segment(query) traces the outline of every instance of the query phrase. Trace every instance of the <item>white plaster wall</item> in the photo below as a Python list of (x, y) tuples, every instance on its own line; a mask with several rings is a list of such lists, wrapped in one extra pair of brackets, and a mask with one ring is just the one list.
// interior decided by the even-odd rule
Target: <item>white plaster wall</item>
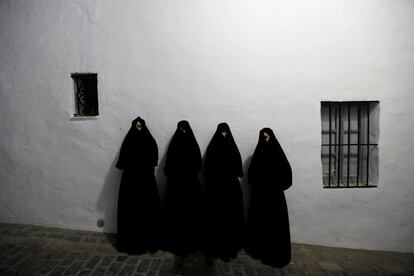
[[(245, 163), (254, 151), (259, 130), (266, 125), (273, 128), (292, 165), (294, 180), (292, 188), (286, 192), (289, 207), (292, 238), (294, 242), (344, 247), (414, 252), (414, 171), (412, 167), (414, 126), (412, 107), (414, 98), (414, 2), (409, 0), (387, 1), (272, 1), (168, 0), (88, 1), (74, 0), (10, 1), (0, 0), (0, 221), (37, 224), (79, 229), (96, 230), (96, 219), (105, 218), (105, 231), (115, 231), (116, 202), (120, 173), (114, 166), (121, 143), (133, 119), (139, 115), (144, 118), (158, 143), (161, 163), (169, 140), (179, 120), (186, 119), (190, 121), (203, 153), (219, 122), (228, 121)], [(320, 151), (320, 100), (380, 100), (380, 177), (377, 189), (322, 190)], [(73, 72), (98, 72), (100, 115), (96, 120), (71, 121), (73, 111), (73, 83), (69, 75)], [(161, 194), (164, 186), (162, 172), (157, 172)], [(245, 179), (242, 185), (248, 193)]]

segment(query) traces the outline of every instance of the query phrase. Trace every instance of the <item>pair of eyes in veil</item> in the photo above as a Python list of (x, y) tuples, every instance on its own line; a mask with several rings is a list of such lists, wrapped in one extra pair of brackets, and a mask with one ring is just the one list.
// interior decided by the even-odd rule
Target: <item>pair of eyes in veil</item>
[(187, 131), (188, 130), (184, 127), (180, 127), (180, 129), (181, 133), (185, 134)]

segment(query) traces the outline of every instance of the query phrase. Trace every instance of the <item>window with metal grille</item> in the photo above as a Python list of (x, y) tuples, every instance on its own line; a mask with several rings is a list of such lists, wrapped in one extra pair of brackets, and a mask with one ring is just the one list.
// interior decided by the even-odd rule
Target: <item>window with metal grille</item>
[(379, 127), (379, 101), (345, 102), (338, 102), (322, 101), (321, 106), (322, 135), (322, 147), (321, 154), (323, 174), (323, 188), (358, 188), (377, 187), (378, 179), (378, 149)]
[(99, 115), (98, 106), (97, 78), (97, 73), (72, 73), (71, 76), (74, 82), (75, 94), (75, 117), (80, 117), (95, 116)]

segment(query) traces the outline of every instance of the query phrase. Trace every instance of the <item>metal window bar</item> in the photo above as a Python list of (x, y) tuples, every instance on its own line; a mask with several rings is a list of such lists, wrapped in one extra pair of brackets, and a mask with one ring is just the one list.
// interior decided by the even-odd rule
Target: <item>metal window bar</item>
[(342, 118), (341, 105), (339, 105), (338, 108), (338, 129), (337, 133), (338, 137), (338, 154), (337, 179), (337, 185), (339, 188), (341, 181), (340, 183), (341, 172), (342, 174), (341, 168), (342, 164), (341, 159), (342, 143), (341, 145), (342, 129)]
[[(328, 182), (326, 188), (358, 188), (377, 187), (369, 185), (369, 169), (370, 147), (378, 145), (374, 143), (370, 143), (370, 102), (323, 102), (321, 103), (327, 105), (329, 114), (329, 127), (328, 131), (324, 130), (322, 132), (329, 135), (328, 144), (322, 144), (322, 146), (328, 146)], [(357, 146), (356, 161), (356, 185), (350, 185), (351, 181), (351, 157), (356, 155), (351, 153), (351, 146)], [(366, 115), (367, 121), (366, 130), (364, 130), (365, 135), (367, 135), (366, 143), (361, 143), (361, 137), (363, 129), (362, 122), (362, 106), (366, 108)], [(351, 129), (351, 106), (356, 106), (357, 112), (357, 131)], [(364, 170), (361, 170), (361, 158), (366, 158), (366, 177), (365, 185), (360, 186), (360, 181), (364, 174)], [(347, 131), (344, 130), (345, 125), (342, 108), (348, 112), (347, 116)], [(351, 143), (351, 133), (357, 133), (357, 143)], [(343, 167), (345, 158), (347, 158), (347, 167), (345, 171)], [(365, 153), (361, 150), (361, 146), (366, 146), (367, 153)], [(337, 183), (332, 182), (332, 176), (335, 176)], [(343, 143), (343, 137), (347, 137), (347, 143)], [(333, 132), (335, 133), (334, 138), (334, 143), (332, 143), (332, 136)], [(346, 170), (346, 183), (344, 183), (344, 174)], [(347, 149), (346, 155), (343, 150), (346, 145)], [(332, 118), (333, 113), (332, 108), (335, 112), (334, 118)], [(333, 120), (335, 120), (335, 124), (333, 128)], [(332, 152), (332, 147), (334, 147), (334, 152)], [(334, 163), (332, 165), (332, 158)]]
[(347, 187), (349, 187), (349, 183), (350, 165), (350, 140), (351, 126), (350, 121), (351, 117), (350, 115), (351, 109), (351, 105), (352, 104), (348, 103), (348, 137), (347, 158)]
[(370, 143), (369, 145), (370, 137), (370, 107), (369, 103), (366, 104), (367, 110), (367, 156), (366, 154), (367, 158), (366, 166), (367, 164), (366, 173), (366, 186), (369, 186), (369, 165)]
[[(335, 155), (336, 155), (338, 148), (339, 148), (337, 144), (338, 144), (337, 137), (337, 133), (338, 125), (337, 121), (338, 115), (337, 117), (338, 111), (337, 106), (335, 106), (335, 131), (336, 129), (335, 134)], [(334, 158), (334, 171), (336, 175), (337, 169), (336, 169), (338, 164), (337, 161), (337, 160), (338, 159)]]
[(328, 104), (329, 108), (329, 158), (329, 162), (328, 179), (328, 186), (330, 186), (331, 178), (331, 151), (332, 129), (332, 121), (331, 123), (332, 117), (332, 109), (331, 111), (332, 104), (330, 103)]
[(76, 115), (83, 115), (84, 112), (82, 112), (86, 109), (85, 96), (84, 87), (84, 83), (78, 78), (80, 77), (74, 77), (76, 88), (75, 95), (76, 93)]
[(360, 164), (360, 145), (361, 127), (361, 108), (359, 104), (358, 107), (358, 123), (357, 128), (358, 126), (357, 143), (357, 178), (356, 176), (357, 181), (356, 185), (358, 188), (359, 184), (359, 180)]

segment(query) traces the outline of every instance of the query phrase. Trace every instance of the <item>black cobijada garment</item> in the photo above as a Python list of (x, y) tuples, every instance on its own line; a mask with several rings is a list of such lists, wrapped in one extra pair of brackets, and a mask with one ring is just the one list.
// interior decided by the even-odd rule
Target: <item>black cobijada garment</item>
[(208, 256), (221, 258), (224, 260), (231, 258), (236, 258), (238, 252), (242, 246), (244, 223), (244, 217), (242, 192), (238, 178), (243, 176), (242, 160), (238, 149), (227, 123), (220, 123), (207, 149), (205, 159), (205, 174), (206, 178), (205, 191), (205, 213), (204, 236), (202, 249), (202, 253)]
[[(251, 200), (250, 209), (248, 214), (246, 242), (246, 252), (252, 257), (260, 260), (265, 264), (276, 267), (282, 267), (288, 264), (291, 258), (291, 247), (288, 212), (284, 191), (292, 185), (292, 173), (290, 165), (282, 149), (273, 132), (270, 128), (265, 128), (260, 131), (259, 140), (252, 159), (248, 172), (248, 179), (251, 186)], [(265, 140), (265, 133), (269, 136), (269, 141)]]
[[(158, 148), (156, 142), (147, 128), (144, 120), (139, 117), (133, 121), (133, 122), (122, 144), (118, 161), (116, 167), (123, 170), (119, 191), (117, 225), (118, 231), (117, 240), (118, 250), (126, 252), (130, 254), (140, 254), (148, 252), (154, 252), (159, 249), (159, 241), (160, 201), (154, 171), (158, 161)], [(140, 124), (140, 130), (137, 124)]]
[(198, 175), (202, 167), (202, 161), (200, 149), (189, 123), (186, 121), (180, 121), (177, 126), (177, 130), (172, 138), (167, 153), (164, 171), (167, 177), (164, 213), (164, 227), (165, 231), (163, 248), (179, 256), (184, 256), (195, 252), (198, 248), (200, 235), (201, 195), (200, 181)]

